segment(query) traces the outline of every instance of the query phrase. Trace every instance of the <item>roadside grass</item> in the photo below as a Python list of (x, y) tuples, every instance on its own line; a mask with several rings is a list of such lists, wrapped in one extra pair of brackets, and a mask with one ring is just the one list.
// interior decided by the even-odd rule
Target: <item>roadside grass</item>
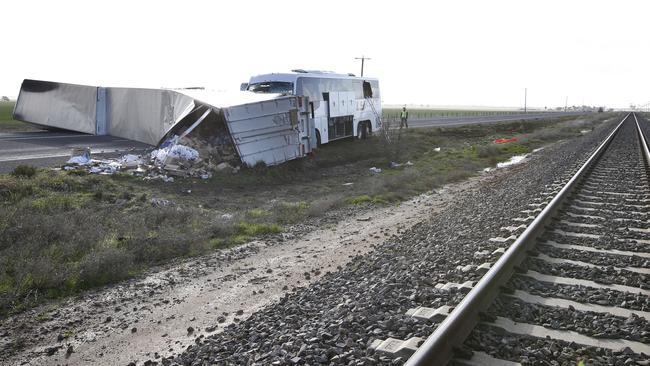
[(14, 120), (12, 116), (13, 110), (15, 103), (14, 101), (0, 101), (0, 132), (18, 132), (25, 131), (36, 130), (36, 128), (26, 123), (20, 121)]
[[(444, 128), (402, 130), (398, 150), (388, 149), (380, 137), (374, 137), (365, 141), (342, 141), (326, 145), (310, 158), (294, 161), (275, 167), (256, 166), (236, 174), (218, 174), (209, 180), (179, 179), (172, 183), (147, 181), (125, 174), (107, 176), (20, 167), (10, 174), (0, 174), (0, 317), (29, 308), (47, 299), (61, 297), (135, 276), (152, 266), (242, 244), (267, 235), (277, 235), (293, 224), (308, 220), (318, 222), (331, 210), (341, 207), (367, 207), (392, 204), (449, 183), (459, 181), (477, 174), (484, 168), (547, 144), (574, 137), (591, 130), (606, 118), (605, 113), (586, 117)], [(494, 144), (493, 139), (517, 137), (517, 143)], [(382, 169), (382, 173), (370, 173), (370, 166)], [(389, 167), (391, 161), (402, 164), (394, 168)]]

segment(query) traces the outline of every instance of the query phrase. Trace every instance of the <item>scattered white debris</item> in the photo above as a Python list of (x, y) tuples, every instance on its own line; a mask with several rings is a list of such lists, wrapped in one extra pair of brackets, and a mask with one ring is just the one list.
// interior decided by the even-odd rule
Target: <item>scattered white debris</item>
[(382, 171), (382, 169), (376, 167), (372, 167), (368, 170), (370, 170), (370, 172), (375, 173), (381, 173)]
[(434, 149), (435, 152), (440, 152), (441, 150), (441, 148), (439, 147), (437, 147), (435, 148)]
[(226, 162), (222, 162), (216, 165), (206, 153), (206, 159), (201, 159), (199, 151), (191, 147), (179, 144), (175, 144), (167, 140), (162, 147), (144, 155), (127, 154), (118, 158), (106, 159), (92, 159), (89, 148), (77, 148), (73, 150), (72, 157), (62, 168), (67, 171), (82, 170), (92, 174), (110, 175), (123, 171), (136, 176), (141, 176), (145, 180), (161, 180), (165, 182), (174, 182), (174, 177), (193, 177), (205, 180), (212, 178), (214, 172), (222, 172), (237, 173), (241, 167), (232, 165)]
[(153, 206), (160, 207), (166, 207), (173, 206), (174, 204), (172, 201), (160, 198), (152, 198), (150, 201)]
[(232, 169), (232, 166), (226, 162), (223, 162), (219, 164), (215, 167), (216, 172), (217, 171), (222, 171), (228, 169)]
[(199, 157), (198, 151), (190, 147), (183, 145), (178, 144), (174, 145), (171, 145), (152, 151), (151, 154), (152, 159), (161, 164), (165, 162), (169, 158), (177, 158), (182, 160), (191, 161), (196, 161)]
[[(525, 160), (528, 156), (528, 154), (524, 154), (526, 155), (520, 155), (512, 156), (509, 160), (505, 162), (497, 163), (496, 167), (492, 168), (493, 167), (487, 167), (482, 170), (484, 172), (489, 172), (496, 169), (502, 168), (513, 165), (518, 164)], [(541, 150), (541, 147), (540, 149), (537, 150)]]
[(582, 134), (585, 134), (591, 132), (591, 130), (580, 130), (581, 135)]
[(544, 149), (544, 147), (539, 147), (541, 148), (534, 149), (532, 152), (534, 153), (540, 151)]
[(123, 167), (128, 169), (131, 168), (136, 168), (141, 164), (143, 164), (141, 157), (136, 155), (130, 154), (126, 154), (120, 158), (120, 162), (122, 166)]
[(86, 165), (92, 162), (90, 148), (76, 148), (72, 150), (71, 158), (67, 162), (67, 164)]
[(350, 186), (354, 184), (355, 183), (350, 182), (347, 182), (342, 184), (344, 186)]
[(524, 155), (516, 155), (511, 157), (508, 161), (504, 162), (498, 163), (496, 167), (501, 168), (520, 163), (529, 155), (526, 154)]
[(225, 220), (231, 220), (233, 217), (233, 215), (228, 213), (221, 215), (221, 218)]
[(413, 166), (414, 164), (412, 162), (408, 161), (405, 163), (398, 163), (391, 161), (389, 165), (391, 169), (392, 168), (397, 168), (403, 166)]

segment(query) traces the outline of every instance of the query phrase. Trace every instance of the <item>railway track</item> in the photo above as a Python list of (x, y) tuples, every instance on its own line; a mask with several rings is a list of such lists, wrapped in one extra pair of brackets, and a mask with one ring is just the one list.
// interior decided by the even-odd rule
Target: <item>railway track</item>
[[(501, 243), (502, 247), (490, 254), (493, 261), (461, 270), (470, 274), (468, 282), (437, 284), (438, 291), (468, 292), (456, 307), (443, 306), (436, 308), (423, 306), (409, 310), (408, 314), (421, 321), (440, 323), (424, 343), (421, 338), (377, 340), (370, 346), (378, 352), (403, 358), (413, 352), (406, 362), (407, 366), (457, 364), (476, 365), (650, 365), (650, 155), (641, 123), (635, 114), (629, 113), (567, 182), (553, 186), (508, 226), (503, 228), (504, 236), (489, 239), (494, 243)], [(477, 281), (471, 281), (477, 273), (486, 273)]]

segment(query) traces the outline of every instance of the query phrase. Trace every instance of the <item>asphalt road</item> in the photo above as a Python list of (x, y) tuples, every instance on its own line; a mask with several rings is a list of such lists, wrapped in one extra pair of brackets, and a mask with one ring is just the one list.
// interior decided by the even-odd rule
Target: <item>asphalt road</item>
[(94, 157), (115, 157), (129, 152), (140, 153), (151, 146), (141, 143), (109, 136), (96, 136), (66, 131), (62, 132), (43, 131), (12, 133), (0, 133), (0, 173), (11, 172), (17, 165), (30, 165), (42, 167), (49, 167), (64, 164), (69, 158), (73, 148), (90, 147)]
[[(30, 165), (42, 167), (51, 167), (63, 164), (69, 159), (72, 149), (79, 147), (90, 147), (94, 157), (116, 157), (128, 152), (141, 153), (152, 146), (130, 140), (108, 136), (96, 136), (67, 131), (60, 132), (43, 131), (9, 133), (0, 133), (0, 173), (10, 172), (18, 165)], [(572, 115), (576, 116), (582, 114), (581, 112), (561, 113), (534, 113), (500, 116), (454, 117), (442, 117), (424, 120), (409, 120), (409, 128), (455, 126), (471, 124), (492, 123), (519, 120), (531, 120)]]

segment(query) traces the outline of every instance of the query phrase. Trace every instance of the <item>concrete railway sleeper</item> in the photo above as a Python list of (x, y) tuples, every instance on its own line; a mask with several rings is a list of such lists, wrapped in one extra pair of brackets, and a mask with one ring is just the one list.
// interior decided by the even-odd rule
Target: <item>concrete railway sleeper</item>
[(376, 340), (370, 347), (379, 352), (405, 359), (408, 366), (457, 364), (470, 365), (602, 365), (650, 365), (650, 186), (649, 171), (650, 153), (647, 142), (648, 126), (633, 113), (628, 113), (563, 187), (551, 186), (518, 218), (502, 228), (503, 236), (491, 239), (490, 245), (498, 249), (486, 254), (484, 265), (459, 267), (458, 283), (439, 284), (435, 287), (463, 299), (455, 306), (429, 307), (424, 303), (406, 314), (421, 320), (439, 324), (425, 341), (421, 338)]

